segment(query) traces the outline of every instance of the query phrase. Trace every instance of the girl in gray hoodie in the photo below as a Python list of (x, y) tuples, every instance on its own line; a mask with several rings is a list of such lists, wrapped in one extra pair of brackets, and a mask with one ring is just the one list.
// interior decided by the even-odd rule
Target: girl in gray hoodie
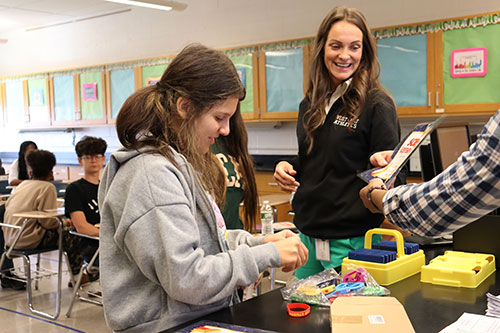
[[(158, 83), (138, 91), (128, 98), (120, 111), (116, 125), (118, 137), (123, 146), (111, 156), (100, 183), (99, 204), (101, 215), (100, 246), (101, 281), (105, 314), (109, 326), (116, 332), (151, 332), (163, 330), (228, 306), (238, 301), (235, 291), (236, 286), (246, 286), (257, 280), (260, 273), (269, 267), (281, 267), (289, 271), (301, 266), (307, 260), (308, 252), (297, 236), (288, 231), (265, 237), (255, 237), (242, 230), (226, 230), (224, 220), (219, 209), (224, 203), (225, 177), (217, 161), (209, 149), (219, 135), (228, 136), (230, 117), (240, 117), (239, 102), (245, 95), (245, 90), (231, 61), (223, 54), (200, 45), (192, 45), (187, 47), (171, 62)], [(234, 249), (229, 249), (228, 243), (239, 245)]]

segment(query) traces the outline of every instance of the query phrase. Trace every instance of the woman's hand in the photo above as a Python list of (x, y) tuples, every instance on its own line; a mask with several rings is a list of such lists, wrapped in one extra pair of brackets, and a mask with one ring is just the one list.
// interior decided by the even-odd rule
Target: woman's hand
[(387, 150), (389, 151), (385, 151), (377, 152), (370, 156), (370, 164), (371, 164), (375, 167), (382, 167), (387, 166), (391, 159), (393, 152), (392, 150)]
[(273, 176), (282, 190), (286, 192), (295, 192), (297, 187), (300, 185), (293, 176), (296, 175), (296, 172), (291, 164), (285, 161), (280, 161), (277, 165)]
[(279, 252), (281, 259), (281, 267), (283, 272), (289, 272), (294, 270), (303, 265), (307, 262), (308, 256), (308, 251), (304, 244), (301, 241), (298, 235), (292, 233), (293, 235), (284, 239), (279, 240), (274, 242)]

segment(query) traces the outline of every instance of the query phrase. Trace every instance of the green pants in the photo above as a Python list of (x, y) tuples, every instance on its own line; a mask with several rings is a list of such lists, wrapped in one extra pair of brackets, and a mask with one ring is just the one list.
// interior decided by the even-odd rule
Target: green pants
[[(348, 251), (356, 250), (364, 247), (364, 243), (365, 237), (363, 236), (344, 239), (329, 239), (330, 255), (330, 261), (316, 260), (316, 253), (315, 238), (307, 236), (299, 232), (300, 238), (309, 251), (308, 261), (302, 266), (295, 271), (295, 276), (300, 279), (316, 274), (326, 269), (331, 268), (337, 269), (341, 266), (343, 258), (348, 256)], [(382, 238), (381, 235), (374, 235), (372, 238), (372, 244), (380, 242)]]

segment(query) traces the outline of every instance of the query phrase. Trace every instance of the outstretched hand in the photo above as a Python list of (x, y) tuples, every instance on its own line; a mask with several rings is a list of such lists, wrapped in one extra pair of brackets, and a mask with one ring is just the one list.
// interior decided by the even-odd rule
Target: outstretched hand
[(280, 161), (277, 165), (273, 176), (282, 190), (286, 192), (295, 192), (298, 186), (300, 186), (299, 182), (297, 182), (293, 176), (296, 175), (296, 172), (291, 164), (285, 161)]

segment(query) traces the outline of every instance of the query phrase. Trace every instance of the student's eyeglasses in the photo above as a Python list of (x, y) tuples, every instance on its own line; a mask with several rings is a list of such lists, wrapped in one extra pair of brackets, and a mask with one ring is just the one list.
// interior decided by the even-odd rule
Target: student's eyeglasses
[(84, 155), (83, 154), (82, 159), (85, 160), (89, 161), (94, 159), (98, 160), (104, 158), (104, 155), (102, 154), (97, 154), (95, 155)]

